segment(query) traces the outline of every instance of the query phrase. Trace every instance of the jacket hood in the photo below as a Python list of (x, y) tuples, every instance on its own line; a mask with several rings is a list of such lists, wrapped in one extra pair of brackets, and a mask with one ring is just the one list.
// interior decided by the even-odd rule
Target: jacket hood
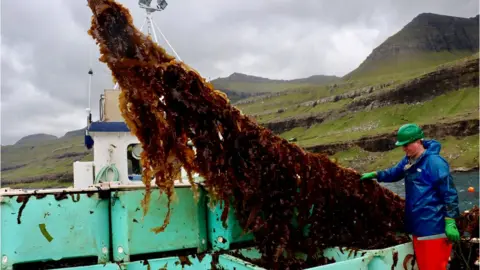
[(441, 150), (441, 143), (435, 140), (423, 140), (423, 145), (426, 150), (424, 154), (425, 156), (430, 155), (439, 155)]

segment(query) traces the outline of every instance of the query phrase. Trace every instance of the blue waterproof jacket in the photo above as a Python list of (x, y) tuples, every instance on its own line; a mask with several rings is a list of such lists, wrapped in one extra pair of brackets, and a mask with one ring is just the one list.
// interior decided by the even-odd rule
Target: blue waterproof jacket
[(398, 164), (391, 168), (377, 172), (377, 180), (380, 182), (396, 182), (405, 179), (406, 202), (405, 215), (406, 232), (418, 237), (435, 235), (445, 233), (445, 217), (455, 218), (459, 216), (458, 199), (458, 195), (450, 173), (449, 165), (445, 159), (440, 156), (441, 144), (435, 140), (424, 140), (423, 144), (426, 150), (413, 164), (409, 165), (409, 159), (406, 155)]

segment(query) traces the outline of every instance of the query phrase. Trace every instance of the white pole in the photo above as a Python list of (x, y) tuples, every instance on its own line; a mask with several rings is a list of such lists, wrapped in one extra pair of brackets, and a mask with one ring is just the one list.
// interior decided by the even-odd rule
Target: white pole
[(91, 107), (91, 85), (93, 73), (91, 68), (89, 72), (92, 72), (92, 73), (89, 73), (89, 77), (88, 94), (88, 109), (90, 113)]

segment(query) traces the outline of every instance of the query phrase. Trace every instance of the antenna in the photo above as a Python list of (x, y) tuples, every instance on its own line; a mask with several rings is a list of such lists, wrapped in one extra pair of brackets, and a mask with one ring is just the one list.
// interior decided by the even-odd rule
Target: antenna
[[(161, 30), (157, 25), (152, 19), (152, 14), (157, 11), (162, 11), (166, 8), (168, 4), (167, 4), (166, 0), (157, 0), (157, 3), (155, 7), (152, 6), (152, 0), (138, 0), (139, 7), (145, 10), (146, 15), (142, 25), (139, 31), (143, 31), (145, 24), (147, 25), (147, 36), (153, 36), (154, 41), (158, 44), (157, 35), (155, 29), (159, 32), (167, 44), (173, 52), (178, 60), (182, 61), (180, 57), (171, 45)], [(118, 89), (118, 82), (114, 85), (114, 89)]]
[(93, 71), (91, 67), (88, 72), (89, 76), (88, 91), (88, 106), (87, 111), (89, 115), (89, 120), (88, 124), (92, 123), (91, 122), (91, 86), (93, 74)]
[(91, 87), (93, 74), (92, 63), (92, 46), (90, 46), (89, 49), (89, 69), (88, 73), (89, 77), (88, 86), (88, 108), (86, 108), (87, 114), (88, 112), (87, 121), (87, 130), (89, 126), (90, 126), (92, 118), (91, 111)]

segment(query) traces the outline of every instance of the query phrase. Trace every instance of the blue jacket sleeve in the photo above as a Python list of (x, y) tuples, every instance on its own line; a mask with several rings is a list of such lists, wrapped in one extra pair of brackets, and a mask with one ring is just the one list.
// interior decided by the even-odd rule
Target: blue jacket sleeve
[(407, 158), (403, 158), (401, 161), (394, 166), (388, 169), (377, 171), (377, 178), (378, 182), (395, 182), (399, 181), (404, 178), (405, 174), (404, 173), (404, 168), (405, 166), (408, 162)]
[(455, 218), (459, 216), (459, 203), (458, 194), (451, 175), (450, 172), (448, 163), (442, 158), (438, 156), (430, 157), (429, 163), (431, 180), (433, 184), (436, 188), (439, 193), (439, 197), (443, 199), (444, 204), (445, 208), (445, 216), (451, 218)]

